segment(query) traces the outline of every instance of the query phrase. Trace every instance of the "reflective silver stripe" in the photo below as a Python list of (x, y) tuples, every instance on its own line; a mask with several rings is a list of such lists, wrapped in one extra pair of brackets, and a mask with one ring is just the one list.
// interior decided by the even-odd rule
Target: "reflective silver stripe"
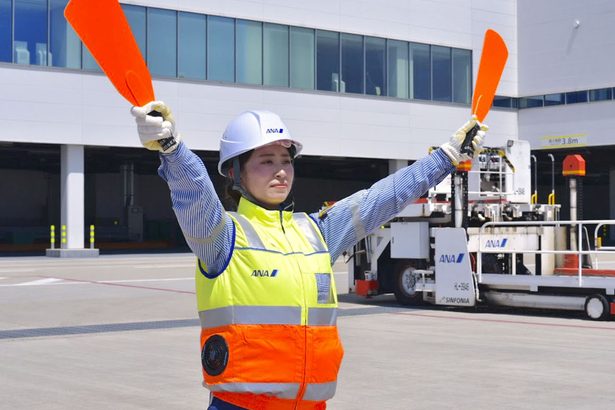
[(199, 312), (201, 327), (205, 329), (232, 324), (270, 324), (301, 325), (301, 307), (273, 306), (231, 306), (227, 307), (219, 308)]
[(337, 312), (337, 308), (310, 308), (308, 311), (308, 325), (313, 326), (332, 326), (336, 324)]
[(294, 220), (303, 232), (306, 237), (309, 241), (313, 248), (315, 252), (326, 252), (327, 250), (325, 246), (321, 240), (319, 235), (315, 227), (310, 220), (310, 218), (307, 214), (303, 213), (294, 213), (293, 216)]
[(201, 238), (190, 236), (187, 232), (182, 229), (182, 232), (186, 239), (196, 243), (208, 245), (214, 243), (218, 238), (219, 234), (226, 225), (227, 219), (228, 218), (224, 213), (219, 223), (206, 238)]
[(265, 249), (265, 246), (252, 225), (245, 217), (235, 212), (228, 212), (235, 218), (242, 228), (246, 236), (248, 243), (248, 247), (252, 248), (261, 249)]
[(309, 383), (307, 384), (305, 392), (303, 396), (303, 400), (318, 401), (322, 401), (330, 399), (335, 395), (336, 387), (336, 382), (329, 382), (325, 383)]
[(295, 399), (299, 391), (300, 383), (221, 383), (219, 384), (205, 384), (206, 388), (213, 392), (225, 392), (244, 393), (265, 394), (274, 396), (283, 399)]

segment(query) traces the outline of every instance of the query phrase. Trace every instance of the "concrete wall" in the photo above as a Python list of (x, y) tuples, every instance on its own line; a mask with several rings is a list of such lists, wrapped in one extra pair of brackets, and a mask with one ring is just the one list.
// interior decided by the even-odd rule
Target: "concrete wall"
[[(579, 1), (575, 0), (517, 0), (519, 95), (523, 96), (606, 87), (615, 85), (613, 78), (613, 68), (615, 64), (615, 24), (615, 2), (608, 0)], [(577, 19), (580, 24), (576, 27)]]
[(615, 101), (600, 101), (602, 102), (582, 103), (576, 104), (527, 109), (519, 111), (519, 138), (529, 140), (533, 149), (542, 149), (549, 150), (561, 148), (573, 148), (575, 143), (590, 146), (613, 145), (615, 141)]
[[(615, 2), (606, 0), (579, 1), (573, 0), (517, 0), (519, 95), (526, 96), (615, 86), (613, 68), (615, 64)], [(559, 141), (561, 148), (568, 148), (577, 140), (581, 145), (596, 146), (613, 144), (615, 140), (615, 102), (607, 101), (519, 110), (519, 138), (530, 140), (533, 149), (557, 149), (552, 142)]]
[[(425, 155), (429, 146), (442, 144), (469, 115), (468, 106), (317, 92), (299, 92), (295, 90), (158, 79), (153, 82), (157, 96), (173, 108), (180, 133), (192, 149), (217, 150), (219, 137), (228, 121), (241, 111), (253, 108), (269, 109), (281, 115), (295, 138), (304, 142), (304, 155), (363, 157), (390, 159), (415, 159)], [(503, 35), (510, 49), (510, 57), (498, 94), (515, 95), (517, 90), (516, 65), (516, 1), (461, 0), (363, 1), (250, 1), (246, 0), (188, 1), (152, 1), (129, 3), (268, 21), (472, 49), (476, 74), (485, 28), (492, 27)], [(140, 145), (127, 103), (115, 91), (103, 75), (78, 71), (0, 64), (0, 104), (3, 108), (0, 113), (0, 141), (9, 141), (135, 147)], [(491, 125), (490, 146), (517, 136), (517, 113), (500, 111), (489, 115), (487, 122)]]

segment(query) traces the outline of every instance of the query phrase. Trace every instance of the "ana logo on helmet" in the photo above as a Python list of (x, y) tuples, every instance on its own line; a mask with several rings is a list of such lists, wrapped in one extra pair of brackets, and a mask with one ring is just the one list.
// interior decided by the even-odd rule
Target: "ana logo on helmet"
[(270, 128), (266, 130), (266, 134), (268, 134), (272, 133), (277, 134), (277, 133), (282, 134), (283, 132), (283, 128)]

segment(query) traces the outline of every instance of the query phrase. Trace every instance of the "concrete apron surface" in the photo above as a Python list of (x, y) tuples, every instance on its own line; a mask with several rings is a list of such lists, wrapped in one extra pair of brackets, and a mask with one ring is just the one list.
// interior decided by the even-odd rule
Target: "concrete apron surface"
[[(0, 407), (8, 409), (205, 409), (209, 394), (201, 385), (199, 327), (194, 292), (194, 257), (188, 254), (104, 256), (94, 259), (0, 258)], [(346, 349), (335, 397), (327, 404), (330, 409), (566, 409), (614, 408), (615, 399), (609, 382), (615, 357), (615, 322), (590, 322), (571, 312), (553, 313), (508, 310), (417, 308), (400, 307), (389, 294), (365, 300), (352, 295), (340, 295), (339, 330)], [(334, 270), (343, 272), (346, 268), (339, 262)], [(345, 290), (345, 281), (337, 286)]]

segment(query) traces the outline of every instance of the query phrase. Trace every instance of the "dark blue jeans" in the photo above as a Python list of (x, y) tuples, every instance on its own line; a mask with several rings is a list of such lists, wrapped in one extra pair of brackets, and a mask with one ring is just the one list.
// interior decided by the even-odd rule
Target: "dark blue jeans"
[(215, 397), (213, 397), (213, 399), (209, 407), (208, 406), (208, 410), (247, 410), (242, 407), (239, 407), (219, 399)]

